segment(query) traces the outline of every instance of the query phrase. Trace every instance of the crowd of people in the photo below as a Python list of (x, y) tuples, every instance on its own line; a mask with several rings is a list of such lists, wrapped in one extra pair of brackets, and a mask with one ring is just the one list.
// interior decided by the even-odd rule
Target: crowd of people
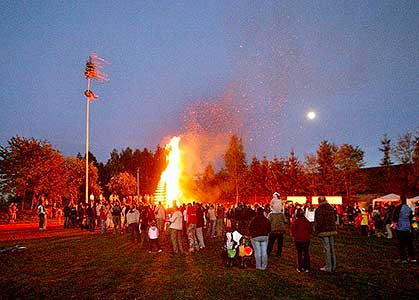
[[(296, 272), (310, 272), (310, 240), (314, 232), (322, 240), (325, 256), (324, 266), (320, 270), (332, 273), (336, 268), (335, 237), (344, 210), (329, 204), (324, 196), (318, 198), (319, 205), (315, 208), (309, 205), (293, 205), (285, 207), (279, 193), (274, 193), (271, 202), (263, 205), (257, 204), (250, 206), (243, 203), (227, 208), (220, 204), (203, 204), (196, 202), (181, 205), (166, 209), (161, 203), (151, 205), (132, 200), (94, 201), (75, 204), (71, 201), (63, 209), (64, 229), (77, 227), (94, 232), (98, 227), (102, 233), (125, 234), (150, 253), (154, 251), (163, 252), (159, 238), (163, 235), (170, 236), (173, 254), (182, 255), (186, 252), (200, 251), (206, 247), (205, 240), (225, 236), (234, 236), (235, 232), (251, 241), (257, 269), (263, 270), (267, 268), (268, 258), (272, 254), (276, 242), (276, 256), (281, 258), (284, 236), (288, 229), (293, 239), (296, 253)], [(356, 206), (346, 208), (346, 217), (349, 223), (358, 227), (362, 235), (369, 235), (373, 232), (378, 236), (392, 237), (395, 232), (398, 241), (400, 257), (397, 261), (403, 263), (416, 262), (415, 242), (419, 209), (413, 211), (406, 203), (406, 197), (402, 196), (400, 205), (377, 206), (372, 209), (360, 209)], [(45, 229), (46, 210), (41, 199), (37, 207), (39, 218), (39, 230)], [(184, 251), (184, 241), (187, 241), (187, 249)]]

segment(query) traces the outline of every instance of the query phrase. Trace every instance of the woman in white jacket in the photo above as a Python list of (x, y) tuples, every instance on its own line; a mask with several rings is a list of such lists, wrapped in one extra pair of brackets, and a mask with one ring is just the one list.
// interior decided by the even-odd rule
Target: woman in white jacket
[(174, 253), (177, 254), (177, 253), (184, 254), (184, 252), (182, 244), (182, 237), (183, 221), (183, 217), (182, 213), (177, 206), (176, 208), (175, 206), (175, 210), (173, 214), (174, 215), (171, 215), (169, 219), (170, 223), (169, 230), (170, 228), (170, 235)]

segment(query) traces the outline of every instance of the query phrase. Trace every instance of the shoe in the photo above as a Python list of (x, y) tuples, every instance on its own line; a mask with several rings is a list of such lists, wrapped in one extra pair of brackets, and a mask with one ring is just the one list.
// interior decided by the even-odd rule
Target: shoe
[(296, 267), (296, 271), (299, 273), (301, 273), (301, 270), (297, 268)]
[(410, 259), (409, 262), (413, 263), (417, 263), (417, 260), (415, 259)]
[(323, 267), (319, 269), (321, 270), (320, 271), (330, 272), (325, 268), (327, 267)]
[(309, 273), (309, 270), (306, 270), (303, 272), (308, 273)]
[(148, 251), (149, 254), (153, 253), (151, 252), (153, 251)]
[(158, 253), (161, 253), (162, 251), (162, 249), (160, 249), (159, 248)]

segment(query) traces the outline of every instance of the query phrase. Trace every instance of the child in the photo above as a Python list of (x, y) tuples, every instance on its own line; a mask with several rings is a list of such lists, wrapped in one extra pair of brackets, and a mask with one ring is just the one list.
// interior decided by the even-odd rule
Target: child
[(153, 244), (156, 244), (158, 249), (158, 253), (162, 252), (162, 250), (160, 246), (158, 238), (159, 236), (159, 232), (155, 221), (152, 221), (148, 230), (149, 244), (149, 253), (152, 253), (152, 250)]
[(293, 223), (291, 227), (291, 234), (293, 238), (296, 247), (297, 253), (297, 265), (296, 272), (309, 272), (310, 266), (309, 246), (310, 242), (310, 236), (312, 232), (312, 228), (310, 223), (305, 216), (303, 209), (298, 209), (296, 215), (296, 219)]

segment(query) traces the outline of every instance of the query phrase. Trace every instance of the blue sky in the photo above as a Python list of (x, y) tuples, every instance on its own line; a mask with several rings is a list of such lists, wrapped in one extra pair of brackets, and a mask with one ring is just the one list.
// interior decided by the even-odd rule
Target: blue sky
[[(305, 153), (314, 153), (323, 138), (338, 144), (349, 143), (364, 149), (367, 166), (378, 165), (381, 155), (377, 148), (385, 131), (395, 142), (399, 134), (418, 129), (419, 101), (419, 2), (415, 1), (122, 1), (3, 1), (0, 10), (0, 91), (0, 144), (5, 145), (10, 138), (16, 135), (46, 139), (66, 155), (73, 155), (84, 151), (86, 81), (83, 75), (84, 65), (90, 53), (95, 52), (110, 62), (105, 68), (111, 80), (102, 84), (94, 82), (92, 89), (101, 99), (91, 104), (90, 148), (100, 161), (106, 162), (113, 147), (119, 150), (126, 147), (154, 149), (167, 136), (185, 133), (190, 126), (191, 111), (199, 110), (201, 115), (209, 110), (218, 109), (221, 118), (202, 120), (201, 130), (224, 133), (236, 132), (242, 136), (249, 159), (254, 155), (262, 157), (286, 156), (292, 148), (303, 161)], [(315, 120), (307, 121), (306, 114), (310, 109), (318, 113)]]

